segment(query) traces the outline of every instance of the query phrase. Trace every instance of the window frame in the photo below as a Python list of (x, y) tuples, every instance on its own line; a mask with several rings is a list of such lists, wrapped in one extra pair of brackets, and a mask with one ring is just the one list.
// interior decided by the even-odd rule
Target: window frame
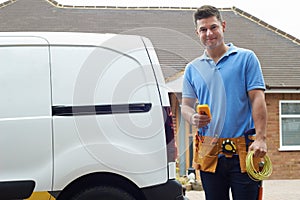
[(283, 145), (283, 134), (282, 119), (285, 118), (299, 118), (300, 120), (300, 114), (292, 115), (282, 114), (282, 104), (287, 103), (300, 103), (300, 100), (280, 100), (279, 103), (279, 129), (280, 135), (280, 144), (279, 151), (300, 151), (300, 142), (299, 145)]

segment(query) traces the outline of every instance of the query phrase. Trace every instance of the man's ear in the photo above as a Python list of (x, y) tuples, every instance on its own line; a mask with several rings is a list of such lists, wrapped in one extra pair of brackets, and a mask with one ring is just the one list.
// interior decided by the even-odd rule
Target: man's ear
[(225, 32), (226, 26), (226, 21), (224, 21), (221, 23), (223, 32)]
[(195, 32), (198, 37), (199, 35), (199, 31), (198, 33), (197, 28), (195, 28)]

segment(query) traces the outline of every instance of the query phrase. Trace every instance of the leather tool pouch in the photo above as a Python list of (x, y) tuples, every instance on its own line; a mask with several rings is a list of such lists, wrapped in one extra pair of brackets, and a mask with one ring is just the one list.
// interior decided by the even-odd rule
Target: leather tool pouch
[(203, 137), (196, 135), (194, 145), (195, 143), (194, 154), (194, 161), (197, 165), (198, 164), (196, 168), (206, 172), (210, 172), (214, 173), (218, 162), (218, 158), (219, 146), (213, 141), (215, 138), (204, 137), (206, 138), (204, 140)]
[(248, 152), (246, 150), (246, 143), (244, 137), (239, 137), (241, 138), (237, 138), (236, 141), (238, 152), (238, 156), (239, 156), (241, 172), (244, 173), (246, 172), (246, 157)]

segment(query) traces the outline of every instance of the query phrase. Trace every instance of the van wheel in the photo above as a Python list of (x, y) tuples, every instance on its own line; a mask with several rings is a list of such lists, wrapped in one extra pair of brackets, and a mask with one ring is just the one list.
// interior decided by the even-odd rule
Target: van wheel
[(89, 188), (78, 193), (72, 200), (136, 200), (133, 196), (124, 190), (122, 190), (122, 189), (109, 186), (98, 186), (90, 188)]

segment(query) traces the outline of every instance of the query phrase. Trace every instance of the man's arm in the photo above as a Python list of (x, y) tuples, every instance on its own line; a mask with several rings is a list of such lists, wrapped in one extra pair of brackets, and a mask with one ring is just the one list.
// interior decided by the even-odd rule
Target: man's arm
[(248, 92), (248, 93), (252, 107), (252, 115), (254, 122), (256, 133), (256, 138), (252, 145), (248, 149), (254, 151), (254, 156), (257, 157), (264, 157), (267, 151), (266, 138), (267, 117), (267, 111), (264, 92), (263, 90), (256, 89), (258, 90), (252, 90)]
[(207, 125), (210, 121), (211, 119), (206, 115), (199, 115), (195, 110), (195, 105), (197, 100), (193, 98), (182, 98), (182, 101), (181, 112), (185, 120), (192, 125), (196, 126), (196, 127), (200, 128)]

